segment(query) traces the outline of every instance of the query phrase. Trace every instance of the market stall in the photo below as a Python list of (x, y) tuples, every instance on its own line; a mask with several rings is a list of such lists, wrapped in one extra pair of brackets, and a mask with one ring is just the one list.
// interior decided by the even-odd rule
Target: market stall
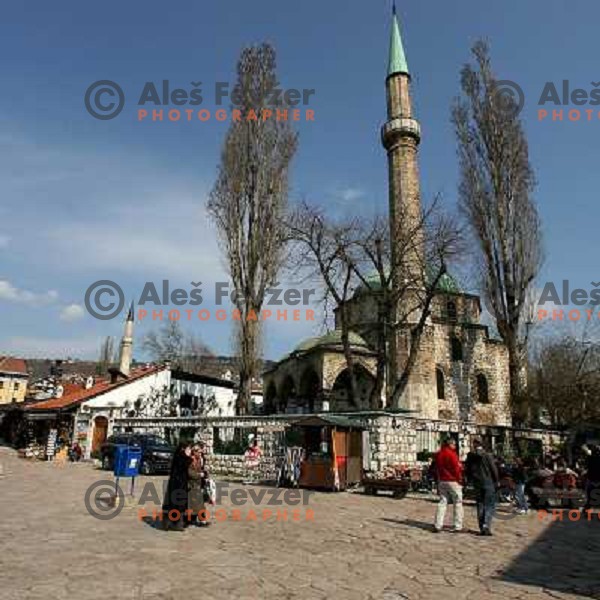
[(69, 448), (72, 442), (73, 434), (73, 421), (72, 414), (58, 411), (50, 411), (46, 412), (24, 412), (23, 417), (25, 421), (25, 435), (24, 444), (21, 449), (22, 457), (44, 460), (53, 460), (57, 453), (65, 448)]
[(303, 450), (303, 457), (300, 467), (299, 483), (301, 487), (339, 491), (345, 489), (349, 486), (360, 483), (362, 474), (362, 432), (364, 428), (358, 420), (343, 416), (312, 416), (300, 419), (292, 423), (292, 433), (296, 438), (296, 442)]

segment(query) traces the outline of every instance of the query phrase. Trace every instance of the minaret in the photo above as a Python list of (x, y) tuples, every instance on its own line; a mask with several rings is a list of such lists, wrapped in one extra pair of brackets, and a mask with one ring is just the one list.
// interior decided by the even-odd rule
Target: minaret
[[(411, 289), (422, 289), (424, 251), (418, 163), (418, 148), (420, 141), (420, 124), (414, 117), (410, 89), (411, 80), (401, 38), (400, 29), (394, 4), (391, 31), (388, 68), (386, 80), (387, 110), (387, 121), (381, 130), (382, 142), (388, 157), (391, 256), (392, 266), (392, 284), (394, 291), (391, 321), (402, 326), (392, 328), (389, 338), (389, 367), (386, 379), (389, 398), (399, 375), (405, 367), (411, 343), (408, 326), (412, 316), (402, 311), (412, 311), (415, 303), (411, 301)], [(397, 405), (406, 408), (417, 408), (418, 401), (412, 396), (418, 387), (414, 385), (414, 372), (408, 387)]]
[(133, 301), (130, 306), (125, 324), (123, 337), (121, 341), (120, 350), (120, 359), (119, 372), (125, 376), (129, 376), (132, 357), (133, 336), (134, 316), (134, 306)]
[(393, 10), (388, 69), (386, 81), (387, 105), (387, 114), (388, 120), (382, 128), (382, 142), (387, 152), (388, 162), (390, 217), (390, 228), (393, 264), (398, 266), (393, 270), (395, 286), (410, 284), (417, 286), (423, 275), (423, 237), (420, 225), (422, 218), (418, 164), (418, 146), (420, 142), (420, 124), (414, 117), (410, 89), (411, 80), (401, 38), (395, 4)]

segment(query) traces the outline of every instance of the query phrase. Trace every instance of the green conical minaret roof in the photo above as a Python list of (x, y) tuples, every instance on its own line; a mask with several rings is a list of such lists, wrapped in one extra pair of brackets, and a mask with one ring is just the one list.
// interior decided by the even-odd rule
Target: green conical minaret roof
[(398, 73), (409, 73), (407, 63), (401, 38), (399, 25), (396, 13), (395, 3), (393, 8), (392, 25), (390, 41), (388, 76)]

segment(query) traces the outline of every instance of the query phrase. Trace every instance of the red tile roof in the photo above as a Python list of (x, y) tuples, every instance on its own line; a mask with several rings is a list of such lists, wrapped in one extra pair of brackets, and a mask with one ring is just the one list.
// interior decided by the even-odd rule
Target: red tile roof
[(27, 368), (27, 362), (23, 359), (15, 358), (7, 356), (0, 356), (0, 373), (16, 374), (23, 375), (28, 375)]
[(46, 400), (27, 406), (25, 410), (55, 410), (73, 407), (102, 394), (125, 385), (142, 378), (159, 372), (167, 368), (165, 365), (134, 368), (127, 379), (120, 379), (115, 383), (111, 383), (110, 379), (105, 379), (97, 381), (91, 388), (87, 389), (81, 386), (73, 386), (73, 384), (63, 384), (63, 395), (59, 398), (53, 398)]

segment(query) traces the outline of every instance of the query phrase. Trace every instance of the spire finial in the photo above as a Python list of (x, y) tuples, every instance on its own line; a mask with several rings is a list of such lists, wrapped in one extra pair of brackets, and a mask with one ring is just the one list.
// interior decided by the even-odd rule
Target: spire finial
[(127, 317), (127, 321), (134, 321), (134, 301), (132, 300), (130, 305)]
[(409, 74), (407, 63), (401, 38), (396, 9), (396, 4), (394, 0), (393, 5), (392, 25), (390, 41), (389, 61), (388, 70), (388, 76), (398, 73)]

